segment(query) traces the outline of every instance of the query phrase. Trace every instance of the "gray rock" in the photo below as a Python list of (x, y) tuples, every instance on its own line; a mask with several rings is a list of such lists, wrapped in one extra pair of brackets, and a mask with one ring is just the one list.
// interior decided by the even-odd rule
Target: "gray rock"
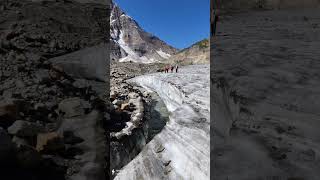
[(41, 83), (45, 83), (50, 82), (50, 78), (49, 71), (47, 70), (40, 70), (35, 73), (36, 78), (36, 82)]
[(8, 128), (9, 135), (10, 134), (15, 135), (21, 137), (31, 137), (36, 135), (41, 132), (45, 132), (44, 127), (36, 123), (33, 123), (21, 120), (17, 120), (19, 121), (15, 121), (13, 125)]
[(117, 99), (112, 102), (115, 106), (116, 105), (119, 106), (124, 102), (122, 101)]
[(106, 68), (108, 64), (107, 59), (109, 55), (107, 52), (107, 48), (106, 44), (96, 46), (92, 47), (83, 49), (76, 52), (55, 58), (49, 60), (55, 66), (62, 68), (64, 72), (71, 76), (75, 78), (81, 78), (85, 79), (96, 80), (104, 82), (106, 81)]
[(82, 89), (86, 88), (90, 86), (87, 80), (81, 79), (76, 79), (73, 83), (72, 85), (77, 88)]
[(29, 146), (29, 142), (28, 144), (27, 140), (24, 139), (16, 136), (15, 135), (12, 139), (12, 142), (15, 143), (18, 148), (22, 146)]
[(31, 61), (39, 61), (41, 57), (37, 54), (31, 53), (26, 53), (26, 58)]
[(77, 97), (73, 98), (66, 99), (59, 103), (59, 110), (63, 112), (64, 113), (64, 117), (68, 118), (71, 117), (79, 116), (84, 115), (85, 111), (86, 108), (90, 108), (90, 104), (88, 102), (81, 99)]
[(24, 88), (25, 87), (25, 83), (21, 80), (17, 79), (19, 80), (16, 80), (16, 87), (19, 88)]
[(12, 98), (12, 94), (13, 94), (11, 89), (9, 90), (5, 90), (2, 95), (4, 98), (4, 99), (8, 99)]

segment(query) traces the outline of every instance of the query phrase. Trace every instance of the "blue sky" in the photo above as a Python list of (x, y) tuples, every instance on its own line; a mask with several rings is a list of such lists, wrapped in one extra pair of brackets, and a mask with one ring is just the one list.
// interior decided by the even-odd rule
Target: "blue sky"
[(140, 26), (148, 32), (153, 34), (174, 47), (182, 49), (188, 47), (194, 43), (203, 39), (209, 37), (210, 27), (210, 0), (114, 0), (126, 13), (137, 21)]

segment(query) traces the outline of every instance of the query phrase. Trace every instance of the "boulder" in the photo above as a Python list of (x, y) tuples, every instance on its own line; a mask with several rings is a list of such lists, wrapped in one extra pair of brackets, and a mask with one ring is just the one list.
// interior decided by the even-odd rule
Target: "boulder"
[(71, 98), (63, 100), (59, 105), (59, 110), (63, 112), (64, 113), (64, 117), (68, 118), (78, 116), (84, 115), (85, 113), (85, 109), (90, 108), (90, 104), (88, 102), (81, 99), (77, 97), (73, 98)]
[(122, 103), (122, 101), (117, 99), (112, 102), (114, 105), (120, 106)]
[(19, 121), (15, 121), (12, 126), (11, 125), (8, 129), (9, 134), (15, 135), (21, 137), (29, 137), (36, 136), (38, 133), (43, 132), (44, 132), (44, 127), (36, 123), (28, 122), (29, 121), (17, 120)]
[(108, 67), (108, 63), (107, 58), (109, 55), (107, 51), (107, 44), (102, 44), (93, 47), (85, 48), (75, 52), (65, 55), (53, 58), (49, 60), (54, 66), (61, 67), (66, 74), (75, 78), (85, 79), (92, 80), (96, 80), (104, 82), (106, 81), (106, 67)]
[(39, 133), (37, 136), (37, 142), (36, 149), (38, 152), (51, 153), (61, 152), (65, 150), (65, 146), (63, 140), (63, 139), (58, 133), (54, 132), (49, 132), (51, 133)]
[(16, 136), (15, 135), (12, 139), (12, 141), (18, 148), (22, 146), (29, 146), (29, 142), (28, 144), (27, 140), (24, 139)]
[(110, 98), (112, 99), (116, 99), (117, 93), (115, 91), (111, 91), (110, 94)]
[(123, 103), (125, 104), (121, 104), (121, 110), (129, 110), (130, 108), (130, 104), (128, 103)]
[(139, 97), (139, 94), (134, 92), (132, 92), (128, 94), (128, 97), (131, 99), (135, 99)]
[(150, 96), (150, 93), (146, 91), (143, 92), (143, 97), (147, 98), (148, 97)]

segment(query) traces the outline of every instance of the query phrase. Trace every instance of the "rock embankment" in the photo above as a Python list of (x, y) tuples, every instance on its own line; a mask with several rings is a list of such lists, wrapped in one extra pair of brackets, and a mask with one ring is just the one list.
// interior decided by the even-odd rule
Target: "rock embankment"
[[(104, 42), (109, 32), (106, 28), (109, 22), (108, 7), (93, 3), (85, 4), (73, 1), (47, 1), (11, 0), (0, 2), (0, 129), (0, 137), (1, 177), (5, 179), (50, 179), (54, 180), (61, 179), (102, 179), (106, 177), (105, 171), (106, 141), (102, 124), (108, 116), (104, 96), (107, 82), (102, 77), (108, 61)], [(89, 61), (92, 65), (86, 70), (84, 64)], [(71, 65), (78, 74), (73, 73), (70, 69)]]
[(110, 169), (115, 176), (116, 171), (120, 169), (129, 162), (141, 151), (148, 141), (148, 133), (146, 120), (148, 121), (148, 107), (150, 102), (150, 98), (148, 93), (129, 83), (128, 80), (142, 74), (151, 72), (155, 72), (159, 69), (159, 64), (150, 64), (150, 65), (134, 63), (118, 63), (116, 62), (111, 64), (110, 80), (110, 99), (111, 105), (110, 109), (111, 117), (108, 126), (110, 129), (110, 136), (111, 140), (110, 145), (110, 155), (111, 161)]

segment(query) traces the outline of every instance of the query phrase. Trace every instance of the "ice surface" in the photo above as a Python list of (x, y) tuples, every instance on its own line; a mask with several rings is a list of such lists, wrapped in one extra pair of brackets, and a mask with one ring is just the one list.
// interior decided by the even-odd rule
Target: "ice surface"
[(130, 81), (139, 85), (150, 91), (157, 92), (159, 96), (165, 103), (169, 112), (171, 113), (169, 121), (161, 132), (155, 136), (153, 140), (148, 143), (141, 153), (120, 171), (114, 179), (119, 180), (125, 179), (128, 180), (146, 179), (144, 180), (173, 179), (190, 179), (205, 180), (210, 178), (210, 120), (209, 116), (210, 112), (209, 106), (210, 102), (209, 77), (209, 65), (197, 65), (195, 66), (190, 66), (180, 69), (179, 73), (159, 73), (141, 76), (135, 78)]

